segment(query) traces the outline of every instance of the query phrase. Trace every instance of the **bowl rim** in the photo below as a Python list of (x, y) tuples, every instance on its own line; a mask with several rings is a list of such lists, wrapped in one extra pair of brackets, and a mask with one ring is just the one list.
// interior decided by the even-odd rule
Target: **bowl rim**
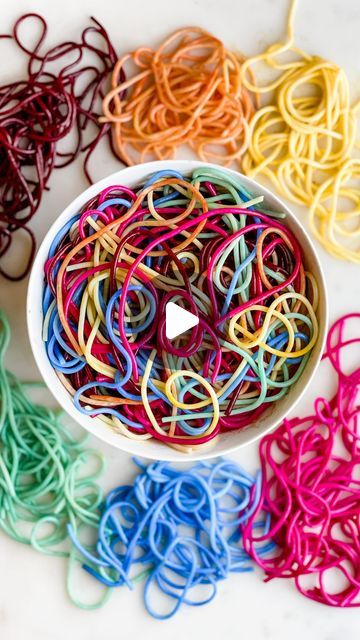
[[(50, 226), (39, 246), (32, 266), (27, 289), (26, 310), (27, 329), (31, 348), (36, 364), (47, 387), (64, 411), (78, 424), (95, 437), (105, 442), (113, 448), (134, 455), (153, 460), (159, 460), (171, 462), (182, 462), (204, 460), (233, 453), (241, 448), (252, 444), (273, 430), (281, 423), (288, 413), (294, 409), (309, 388), (320, 363), (326, 339), (328, 324), (328, 293), (323, 269), (313, 240), (298, 218), (280, 198), (266, 187), (238, 171), (212, 163), (195, 160), (166, 160), (144, 163), (120, 169), (89, 186), (67, 205)], [(269, 426), (251, 434), (249, 429), (249, 437), (246, 441), (226, 447), (219, 453), (216, 446), (189, 453), (183, 453), (158, 441), (155, 448), (161, 453), (154, 453), (151, 448), (155, 440), (143, 441), (133, 440), (119, 433), (115, 433), (111, 428), (98, 418), (93, 418), (79, 412), (72, 401), (72, 397), (65, 388), (48, 360), (42, 336), (42, 323), (37, 335), (34, 331), (34, 317), (40, 310), (35, 308), (35, 300), (39, 298), (39, 280), (43, 282), (43, 268), (52, 241), (55, 235), (69, 218), (79, 211), (82, 206), (101, 190), (113, 184), (130, 185), (134, 182), (139, 182), (152, 173), (166, 169), (175, 170), (187, 174), (201, 167), (207, 167), (223, 171), (241, 180), (249, 190), (259, 191), (267, 198), (274, 201), (279, 209), (282, 209), (291, 220), (295, 227), (299, 227), (311, 251), (311, 259), (315, 262), (320, 278), (318, 284), (323, 306), (322, 316), (319, 320), (319, 342), (316, 346), (318, 352), (311, 364), (312, 369), (308, 371), (310, 362), (305, 368), (300, 379), (307, 373), (307, 380), (298, 390), (289, 407)], [(101, 426), (101, 433), (96, 430), (99, 422)], [(41, 285), (40, 300), (43, 288)]]

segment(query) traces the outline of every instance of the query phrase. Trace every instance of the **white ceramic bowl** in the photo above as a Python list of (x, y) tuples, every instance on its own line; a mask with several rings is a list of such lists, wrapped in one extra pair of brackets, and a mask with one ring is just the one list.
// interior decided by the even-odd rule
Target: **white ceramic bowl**
[(116, 448), (132, 454), (153, 459), (172, 461), (182, 461), (202, 459), (228, 454), (239, 448), (254, 442), (268, 432), (275, 428), (300, 400), (309, 386), (320, 360), (326, 335), (327, 325), (327, 298), (323, 272), (313, 244), (302, 226), (291, 211), (275, 196), (268, 190), (254, 181), (234, 171), (226, 169), (230, 175), (236, 176), (252, 194), (265, 196), (270, 209), (286, 212), (287, 216), (285, 223), (296, 236), (303, 250), (306, 267), (315, 275), (319, 288), (320, 301), (317, 314), (320, 328), (318, 341), (311, 354), (303, 374), (286, 395), (280, 400), (272, 405), (254, 424), (243, 430), (221, 434), (213, 446), (187, 455), (171, 448), (156, 440), (141, 442), (132, 440), (114, 432), (101, 419), (88, 417), (77, 410), (71, 397), (62, 384), (48, 360), (42, 336), (42, 296), (44, 277), (44, 265), (53, 237), (73, 215), (77, 213), (86, 202), (100, 191), (110, 185), (121, 184), (132, 187), (141, 184), (152, 173), (167, 168), (179, 171), (187, 176), (196, 168), (202, 166), (216, 167), (213, 165), (197, 161), (175, 160), (153, 162), (123, 169), (103, 179), (90, 187), (68, 205), (48, 231), (38, 251), (32, 268), (27, 295), (27, 322), (31, 346), (38, 367), (49, 389), (63, 409), (78, 423), (92, 434)]

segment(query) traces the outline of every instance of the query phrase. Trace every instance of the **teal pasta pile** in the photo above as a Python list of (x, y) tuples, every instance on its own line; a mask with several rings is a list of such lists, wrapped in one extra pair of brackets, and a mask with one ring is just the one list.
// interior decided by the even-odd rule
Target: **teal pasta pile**
[(75, 593), (70, 578), (76, 555), (69, 544), (66, 527), (69, 522), (76, 532), (83, 527), (95, 529), (99, 521), (99, 506), (102, 500), (102, 490), (97, 481), (103, 470), (104, 460), (97, 451), (84, 448), (82, 441), (75, 438), (64, 426), (57, 413), (42, 405), (32, 403), (27, 393), (29, 385), (24, 386), (14, 375), (5, 369), (4, 359), (10, 336), (10, 329), (4, 313), (0, 311), (0, 528), (15, 541), (31, 545), (41, 553), (69, 558), (69, 571), (68, 588), (71, 596), (76, 602), (78, 597)]

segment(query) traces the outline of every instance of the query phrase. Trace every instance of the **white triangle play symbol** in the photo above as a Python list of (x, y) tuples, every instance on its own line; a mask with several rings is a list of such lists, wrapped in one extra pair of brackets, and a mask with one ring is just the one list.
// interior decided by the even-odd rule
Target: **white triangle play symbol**
[(165, 309), (165, 324), (166, 338), (171, 340), (199, 324), (199, 318), (190, 312), (184, 309), (178, 305), (172, 302), (167, 302)]

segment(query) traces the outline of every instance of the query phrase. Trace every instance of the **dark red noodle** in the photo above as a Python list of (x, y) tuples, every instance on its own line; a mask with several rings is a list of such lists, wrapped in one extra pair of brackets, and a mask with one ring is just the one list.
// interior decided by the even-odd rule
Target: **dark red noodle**
[[(85, 153), (83, 167), (87, 181), (92, 182), (88, 168), (91, 155), (102, 137), (106, 135), (111, 146), (110, 124), (98, 124), (102, 99), (108, 88), (108, 77), (117, 59), (117, 55), (106, 31), (95, 18), (91, 18), (91, 25), (84, 29), (78, 42), (67, 41), (43, 51), (47, 30), (46, 20), (35, 12), (24, 15), (15, 22), (12, 35), (0, 35), (0, 38), (11, 38), (28, 57), (26, 78), (0, 86), (0, 259), (9, 251), (15, 232), (22, 230), (30, 237), (30, 250), (25, 260), (25, 266), (17, 275), (12, 275), (0, 266), (0, 273), (9, 280), (16, 281), (25, 277), (29, 271), (35, 251), (35, 238), (28, 224), (40, 205), (44, 190), (48, 189), (48, 182), (54, 167), (68, 166), (80, 153)], [(20, 36), (20, 27), (30, 20), (39, 22), (41, 31), (32, 49), (26, 46)], [(72, 137), (69, 150), (58, 150), (58, 142), (72, 132)]]

